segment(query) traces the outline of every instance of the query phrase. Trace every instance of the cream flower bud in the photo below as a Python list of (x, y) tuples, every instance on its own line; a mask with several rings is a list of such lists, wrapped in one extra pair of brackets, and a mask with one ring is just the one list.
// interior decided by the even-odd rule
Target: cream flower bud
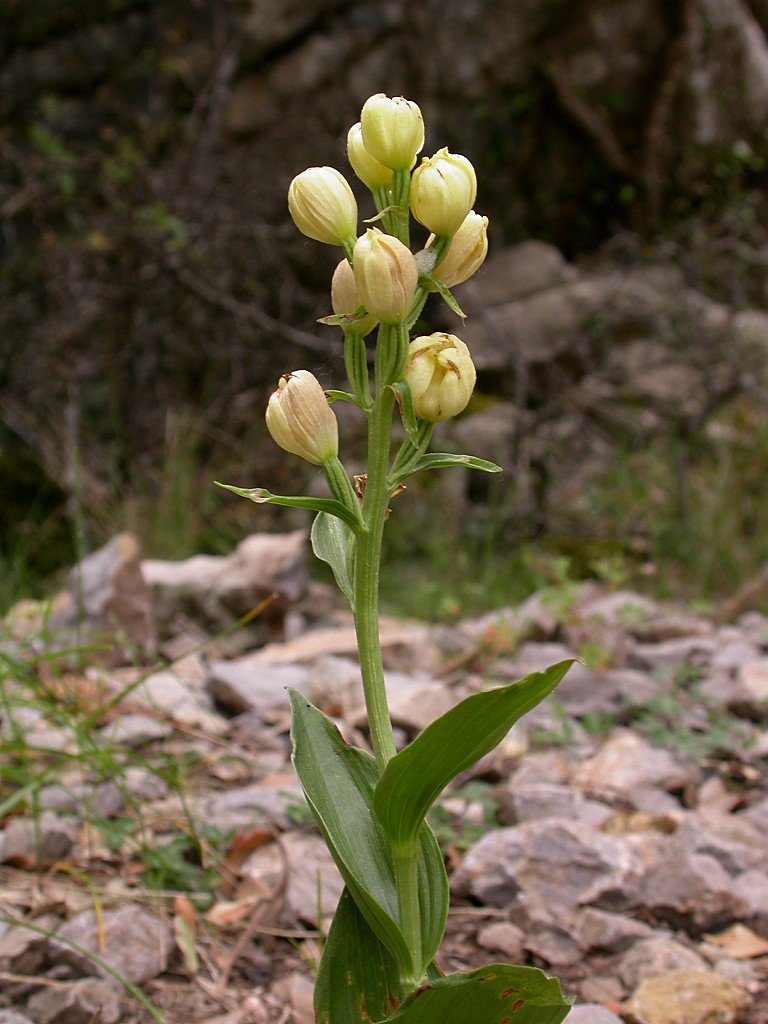
[(390, 187), (393, 179), (393, 170), (376, 160), (366, 149), (363, 141), (361, 124), (357, 122), (349, 131), (347, 141), (347, 153), (349, 162), (358, 178), (368, 187), (373, 190)]
[[(467, 216), (452, 239), (447, 254), (437, 267), (433, 275), (436, 279), (451, 288), (469, 279), (484, 262), (488, 249), (487, 230), (488, 218), (471, 211)], [(427, 242), (428, 246), (434, 242), (436, 236), (432, 235)]]
[(338, 425), (321, 385), (311, 372), (304, 370), (299, 370), (283, 375), (280, 379), (277, 391), (272, 394), (266, 410), (266, 425), (271, 435), (279, 446), (315, 465), (321, 465), (329, 459), (338, 455)]
[(375, 228), (367, 230), (356, 242), (353, 257), (354, 276), (359, 296), (367, 312), (386, 324), (397, 324), (403, 321), (411, 309), (418, 281), (418, 268), (413, 254), (401, 241)]
[(368, 98), (361, 111), (362, 138), (365, 148), (374, 159), (389, 168), (409, 171), (424, 145), (424, 123), (419, 106), (401, 96), (392, 98), (381, 93)]
[(476, 197), (477, 185), (474, 168), (468, 159), (460, 155), (452, 154), (445, 147), (430, 158), (424, 158), (420, 166), (414, 171), (411, 184), (410, 201), (411, 212), (415, 218), (437, 236), (450, 237), (455, 234), (471, 210)]
[(476, 381), (476, 372), (467, 346), (456, 336), (445, 333), (437, 333), (416, 338), (410, 344), (406, 378), (410, 387), (416, 414), (421, 418), (433, 422), (448, 419), (460, 413), (467, 405)]
[[(347, 259), (343, 259), (339, 264), (334, 272), (331, 287), (331, 295), (333, 311), (338, 315), (354, 314), (363, 304), (358, 293), (354, 272)], [(362, 337), (366, 336), (379, 323), (375, 317), (369, 315), (353, 324), (354, 331)]]
[(292, 180), (288, 193), (288, 205), (292, 219), (302, 233), (318, 241), (334, 245), (342, 245), (346, 242), (352, 242), (356, 238), (358, 213), (356, 200), (348, 183), (340, 172), (330, 167), (311, 167), (302, 172)]

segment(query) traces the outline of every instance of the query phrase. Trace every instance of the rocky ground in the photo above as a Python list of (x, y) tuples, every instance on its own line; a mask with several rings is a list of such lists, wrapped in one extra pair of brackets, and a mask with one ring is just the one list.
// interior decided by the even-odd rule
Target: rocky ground
[[(289, 763), (287, 684), (297, 688), (331, 715), (351, 742), (366, 744), (352, 623), (325, 586), (309, 581), (305, 570), (306, 536), (252, 536), (227, 558), (203, 556), (180, 563), (141, 560), (134, 538), (121, 534), (72, 575), (69, 589), (44, 607), (27, 603), (15, 607), (3, 626), (0, 792), (0, 1024), (83, 1024), (157, 1020), (238, 1024), (310, 1022), (313, 967), (342, 882), (314, 827)], [(441, 963), (450, 971), (494, 960), (534, 964), (559, 975), (577, 1004), (569, 1019), (576, 1024), (757, 1024), (768, 1021), (768, 618), (753, 611), (727, 624), (633, 594), (586, 584), (537, 594), (522, 605), (450, 626), (386, 620), (382, 632), (393, 717), (401, 744), (471, 691), (509, 681), (573, 654), (580, 657), (555, 697), (514, 728), (503, 744), (445, 796), (432, 819), (448, 863), (454, 899)]]

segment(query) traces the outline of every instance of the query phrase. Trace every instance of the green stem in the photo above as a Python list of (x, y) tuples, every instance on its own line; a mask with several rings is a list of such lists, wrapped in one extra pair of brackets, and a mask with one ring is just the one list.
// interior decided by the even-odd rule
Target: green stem
[(355, 597), (355, 622), (366, 706), (375, 756), (381, 773), (396, 753), (388, 707), (379, 632), (378, 593), (382, 538), (390, 494), (387, 482), (391, 426), (395, 397), (391, 389), (385, 386), (386, 367), (394, 340), (391, 332), (397, 329), (381, 324), (377, 349), (375, 383), (375, 399), (369, 422), (368, 473), (362, 512), (367, 532), (358, 535), (355, 553), (354, 585)]
[(418, 847), (401, 850), (393, 849), (393, 856), (397, 889), (401, 929), (411, 954), (414, 978), (402, 980), (409, 986), (416, 987), (420, 982), (422, 954), (421, 923), (418, 883)]
[(398, 207), (392, 219), (396, 237), (407, 246), (410, 244), (409, 239), (410, 218), (409, 211), (409, 199), (411, 175), (409, 170), (395, 170), (393, 181), (393, 205)]
[(351, 481), (341, 461), (336, 456), (325, 461), (323, 467), (333, 496), (348, 508), (358, 521), (360, 529), (364, 529), (364, 523), (359, 501)]

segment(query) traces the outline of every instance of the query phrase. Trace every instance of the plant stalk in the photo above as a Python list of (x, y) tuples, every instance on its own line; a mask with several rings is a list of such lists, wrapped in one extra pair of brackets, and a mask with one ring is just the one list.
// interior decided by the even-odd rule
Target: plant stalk
[(418, 846), (400, 851), (393, 849), (393, 854), (400, 918), (400, 926), (411, 954), (414, 977), (402, 980), (410, 987), (416, 987), (421, 979), (422, 944), (421, 937), (421, 919), (418, 888)]
[(367, 533), (357, 535), (354, 578), (355, 602), (355, 622), (365, 697), (373, 747), (380, 773), (396, 753), (388, 707), (380, 643), (378, 597), (381, 548), (389, 498), (388, 475), (391, 424), (395, 401), (394, 392), (384, 384), (396, 328), (381, 324), (377, 348), (375, 378), (375, 399), (369, 422), (368, 453), (368, 472), (362, 511)]

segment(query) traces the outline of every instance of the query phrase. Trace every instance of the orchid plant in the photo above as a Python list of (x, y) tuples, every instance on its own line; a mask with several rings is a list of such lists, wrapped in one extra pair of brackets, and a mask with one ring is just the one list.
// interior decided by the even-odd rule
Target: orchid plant
[[(424, 124), (418, 105), (401, 97), (370, 97), (348, 135), (347, 156), (356, 175), (370, 189), (377, 212), (359, 238), (357, 201), (346, 179), (332, 167), (310, 167), (291, 181), (288, 206), (297, 228), (312, 239), (342, 248), (344, 255), (332, 278), (331, 295), (334, 314), (322, 321), (342, 328), (349, 391), (326, 391), (307, 369), (284, 374), (267, 407), (266, 422), (273, 439), (286, 450), (325, 470), (330, 497), (280, 496), (263, 489), (228, 488), (254, 501), (315, 510), (311, 537), (314, 553), (329, 566), (354, 615), (373, 755), (347, 744), (332, 721), (297, 691), (291, 691), (293, 762), (313, 814), (346, 884), (320, 962), (314, 999), (317, 1024), (446, 1024), (559, 1024), (570, 1010), (557, 981), (536, 968), (495, 963), (471, 972), (444, 975), (435, 958), (444, 935), (449, 905), (448, 883), (442, 856), (426, 818), (435, 800), (450, 782), (492, 750), (518, 719), (554, 690), (571, 663), (563, 662), (511, 685), (473, 693), (397, 752), (388, 707), (378, 623), (378, 587), (382, 540), (391, 501), (410, 477), (427, 470), (461, 466), (495, 474), (501, 467), (475, 456), (429, 451), (435, 424), (463, 412), (475, 387), (476, 373), (468, 347), (453, 334), (435, 333), (409, 340), (429, 294), (437, 291), (460, 317), (464, 317), (450, 289), (468, 279), (481, 266), (487, 251), (487, 218), (475, 213), (476, 175), (470, 160), (442, 149), (413, 169), (424, 142)], [(351, 402), (368, 421), (368, 473), (351, 479), (339, 458), (338, 426), (331, 402)], [(415, 254), (410, 246), (411, 215), (430, 234)], [(397, 408), (406, 438), (393, 454), (391, 433)], [(376, 329), (376, 342), (369, 348), (365, 338)]]

